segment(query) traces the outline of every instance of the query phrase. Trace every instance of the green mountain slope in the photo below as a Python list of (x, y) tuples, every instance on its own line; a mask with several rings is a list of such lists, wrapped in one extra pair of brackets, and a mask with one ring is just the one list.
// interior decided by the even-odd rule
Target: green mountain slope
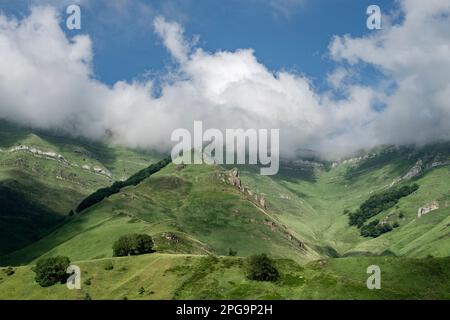
[(62, 223), (68, 214), (80, 200), (97, 189), (110, 184), (112, 180), (125, 179), (138, 170), (155, 161), (159, 156), (147, 153), (66, 137), (62, 137), (49, 133), (19, 127), (4, 121), (0, 121), (0, 256), (23, 247), (36, 241)]
[[(289, 257), (301, 262), (324, 257), (334, 257), (350, 255), (378, 255), (387, 254), (413, 257), (450, 256), (449, 222), (450, 186), (446, 177), (450, 174), (443, 151), (450, 150), (441, 146), (439, 155), (442, 165), (425, 168), (415, 177), (399, 180), (410, 172), (416, 162), (426, 156), (426, 152), (411, 155), (411, 151), (388, 149), (362, 159), (354, 159), (331, 165), (315, 162), (300, 161), (284, 163), (279, 174), (272, 177), (255, 174), (255, 168), (239, 167), (242, 183), (266, 201), (264, 208), (227, 181), (229, 172), (216, 166), (197, 165), (183, 166), (170, 165), (136, 186), (127, 187), (76, 216), (45, 238), (24, 249), (3, 257), (3, 264), (22, 264), (31, 262), (40, 256), (63, 254), (75, 259), (88, 259), (111, 256), (111, 244), (121, 235), (131, 232), (144, 232), (160, 238), (163, 233), (176, 233), (189, 243), (188, 248), (199, 246), (199, 251), (223, 255), (231, 248), (237, 250), (239, 255), (247, 255), (264, 252), (280, 257)], [(399, 200), (395, 206), (376, 215), (367, 221), (378, 219), (390, 223), (398, 223), (399, 227), (376, 238), (361, 237), (359, 229), (349, 225), (349, 217), (345, 210), (353, 211), (372, 195), (387, 190), (392, 186), (409, 185), (416, 182), (420, 187), (416, 192)], [(441, 208), (419, 218), (417, 212), (419, 208), (433, 201), (438, 201)], [(189, 253), (191, 249), (177, 248), (174, 252)], [(427, 154), (433, 154), (436, 150), (429, 150)], [(299, 243), (306, 245), (303, 250)]]
[[(261, 176), (253, 173), (254, 168), (241, 167), (242, 180), (257, 192), (264, 194), (269, 205), (268, 209), (279, 221), (303, 236), (311, 244), (315, 244), (323, 248), (329, 248), (328, 255), (381, 254), (388, 251), (392, 254), (418, 257), (450, 255), (450, 167), (448, 166), (450, 146), (440, 146), (438, 153), (434, 148), (427, 148), (419, 152), (410, 149), (390, 150), (380, 153), (368, 159), (354, 160), (329, 166), (321, 164), (289, 163), (285, 164), (278, 175), (273, 177)], [(395, 206), (376, 215), (367, 221), (380, 220), (391, 224), (398, 223), (399, 227), (374, 239), (362, 237), (358, 228), (349, 225), (349, 216), (345, 211), (354, 211), (372, 195), (400, 186), (413, 184), (417, 183), (420, 187), (416, 192), (399, 200)], [(420, 207), (433, 202), (439, 203), (439, 209), (418, 218), (417, 214)], [(416, 176), (399, 180), (412, 172), (417, 161), (429, 157), (428, 161)]]
[[(258, 168), (250, 166), (226, 167), (202, 165), (168, 165), (161, 169), (150, 170), (161, 156), (19, 128), (6, 123), (0, 130), (0, 266), (34, 264), (38, 258), (63, 255), (80, 264), (88, 277), (95, 279), (91, 287), (75, 292), (69, 291), (62, 286), (54, 286), (46, 293), (34, 283), (30, 266), (18, 267), (13, 277), (0, 275), (0, 298), (81, 298), (87, 291), (95, 298), (129, 298), (142, 299), (177, 298), (313, 298), (421, 298), (447, 298), (446, 282), (450, 251), (450, 144), (438, 144), (418, 149), (407, 147), (380, 147), (368, 154), (334, 163), (301, 159), (282, 162), (279, 174), (274, 176), (260, 176)], [(400, 187), (417, 184), (419, 189), (390, 204), (383, 203), (364, 224), (389, 225), (393, 230), (376, 237), (362, 237), (360, 229), (349, 224), (349, 216), (370, 198)], [(285, 278), (274, 284), (252, 282), (245, 278), (244, 257), (264, 252), (275, 258)], [(157, 253), (140, 257), (112, 258), (112, 245), (121, 236), (130, 233), (146, 233), (154, 238)], [(379, 265), (388, 277), (382, 281), (387, 290), (371, 291), (365, 287), (366, 269), (371, 263)], [(69, 212), (98, 189), (112, 186), (120, 186), (98, 202), (70, 216)], [(147, 166), (149, 171), (134, 183), (113, 183), (125, 180)], [(118, 265), (109, 273), (102, 267), (110, 258)], [(237, 252), (237, 258), (225, 258), (231, 249)], [(222, 256), (219, 261), (204, 255)], [(142, 285), (146, 294), (137, 293)]]
[(137, 185), (124, 188), (119, 192), (73, 217), (58, 229), (30, 246), (2, 258), (3, 265), (29, 263), (42, 255), (47, 256), (60, 254), (68, 256), (72, 259), (81, 260), (111, 256), (113, 242), (122, 235), (132, 232), (141, 232), (150, 234), (158, 239), (161, 234), (170, 232), (191, 243), (190, 248), (194, 245), (201, 248), (203, 252), (210, 252), (225, 256), (231, 248), (243, 256), (263, 252), (280, 257), (290, 257), (298, 261), (305, 261), (320, 256), (305, 244), (303, 247), (283, 229), (275, 228), (270, 222), (271, 217), (224, 179), (225, 171), (217, 166), (198, 165), (182, 166), (171, 164)]

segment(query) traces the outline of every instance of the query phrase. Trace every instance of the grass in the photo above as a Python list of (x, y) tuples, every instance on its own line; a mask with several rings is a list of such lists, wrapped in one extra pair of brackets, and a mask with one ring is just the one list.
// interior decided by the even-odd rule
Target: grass
[[(332, 169), (315, 169), (315, 180), (303, 179), (303, 171), (292, 164), (273, 177), (255, 175), (252, 168), (240, 167), (244, 183), (258, 192), (265, 194), (269, 204), (269, 211), (283, 223), (317, 247), (318, 251), (325, 252), (329, 249), (331, 254), (347, 255), (356, 253), (369, 255), (380, 254), (388, 250), (396, 254), (417, 257), (425, 257), (429, 254), (442, 257), (450, 255), (450, 235), (448, 230), (449, 220), (450, 189), (449, 180), (450, 171), (448, 166), (433, 169), (405, 184), (417, 183), (420, 187), (418, 191), (403, 199), (393, 208), (382, 212), (369, 220), (382, 219), (388, 215), (402, 213), (404, 217), (398, 220), (400, 227), (375, 239), (368, 239), (360, 236), (357, 228), (348, 225), (349, 219), (344, 210), (354, 211), (373, 194), (386, 189), (394, 179), (405, 174), (415, 161), (408, 158), (409, 152), (393, 152), (375, 157), (359, 164), (341, 164)], [(420, 207), (435, 200), (440, 202), (441, 208), (417, 220), (417, 212)], [(450, 148), (446, 148), (448, 154)]]
[[(277, 282), (260, 282), (246, 279), (246, 259), (239, 257), (221, 257), (175, 254), (160, 254), (156, 253), (139, 256), (73, 262), (81, 268), (81, 280), (82, 286), (80, 290), (68, 290), (64, 284), (58, 284), (44, 289), (34, 282), (34, 274), (28, 266), (14, 268), (14, 274), (7, 276), (4, 272), (0, 272), (0, 299), (83, 299), (87, 292), (94, 299), (249, 299), (450, 299), (450, 282), (444, 281), (450, 277), (450, 258), (417, 259), (386, 257), (342, 258), (317, 261), (302, 266), (289, 259), (277, 259), (276, 265), (282, 275)], [(367, 267), (375, 264), (381, 268), (381, 290), (368, 290), (365, 282), (369, 276), (366, 272)]]
[[(65, 221), (69, 212), (87, 195), (99, 188), (111, 184), (111, 179), (103, 175), (96, 174), (92, 171), (93, 167), (103, 168), (112, 172), (112, 179), (119, 179), (127, 177), (158, 159), (157, 155), (89, 141), (19, 127), (4, 121), (0, 121), (0, 252), (0, 256), (22, 248), (37, 241), (59, 226)], [(44, 151), (60, 154), (72, 165), (23, 151), (9, 152), (11, 148), (19, 145), (31, 147)], [(83, 169), (84, 164), (92, 167), (90, 171)]]
[(221, 168), (210, 166), (188, 166), (181, 170), (175, 165), (171, 164), (136, 186), (123, 188), (120, 193), (113, 195), (96, 205), (71, 218), (67, 222), (44, 238), (25, 248), (3, 258), (2, 265), (14, 265), (31, 263), (40, 256), (61, 255), (69, 256), (73, 260), (83, 260), (101, 257), (110, 257), (112, 253), (112, 244), (122, 235), (133, 232), (144, 233), (157, 236), (164, 232), (174, 232), (187, 241), (188, 247), (181, 245), (165, 248), (170, 252), (186, 253), (195, 252), (211, 252), (221, 255), (227, 255), (230, 248), (237, 250), (238, 254), (245, 256), (259, 252), (271, 253), (279, 257), (289, 257), (299, 261), (305, 261), (309, 258), (287, 239), (286, 235), (272, 230), (265, 223), (266, 217), (250, 202), (243, 198), (238, 190), (217, 178)]

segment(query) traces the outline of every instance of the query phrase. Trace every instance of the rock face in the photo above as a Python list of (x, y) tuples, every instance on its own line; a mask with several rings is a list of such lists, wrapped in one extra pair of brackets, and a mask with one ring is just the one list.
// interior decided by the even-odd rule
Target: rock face
[[(61, 155), (55, 152), (51, 151), (44, 151), (37, 148), (24, 145), (20, 145), (11, 148), (7, 150), (0, 149), (0, 152), (8, 152), (12, 153), (17, 152), (24, 152), (31, 153), (33, 156), (45, 159), (59, 162), (67, 166), (75, 167), (79, 167), (79, 165), (75, 163), (70, 162)], [(96, 167), (91, 168), (91, 166), (87, 165), (82, 165), (81, 168), (88, 171), (111, 178), (112, 178), (112, 174), (107, 169)]]
[(432, 211), (439, 209), (439, 203), (436, 201), (434, 201), (420, 208), (419, 209), (417, 215), (418, 219), (419, 218), (424, 215), (427, 214)]
[(267, 207), (265, 198), (261, 195), (254, 193), (247, 187), (243, 185), (240, 178), (238, 169), (236, 168), (235, 168), (230, 171), (229, 171), (227, 179), (229, 183), (235, 187), (242, 193), (258, 206), (264, 209), (268, 208)]
[(241, 182), (241, 178), (240, 180), (238, 169), (235, 168), (231, 170), (229, 174), (228, 180), (230, 183), (232, 185), (240, 189), (242, 185)]
[(413, 178), (416, 177), (422, 173), (424, 169), (424, 165), (422, 160), (420, 158), (416, 163), (401, 179), (402, 180), (408, 180)]

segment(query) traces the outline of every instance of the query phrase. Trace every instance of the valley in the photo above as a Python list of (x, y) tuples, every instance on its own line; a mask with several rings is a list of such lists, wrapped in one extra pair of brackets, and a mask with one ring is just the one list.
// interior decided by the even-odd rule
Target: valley
[[(81, 299), (87, 293), (95, 299), (312, 299), (353, 298), (358, 299), (449, 298), (446, 283), (450, 252), (450, 168), (447, 164), (450, 159), (450, 144), (437, 144), (418, 149), (411, 147), (382, 147), (368, 154), (332, 163), (315, 159), (282, 160), (278, 176), (262, 176), (256, 166), (187, 165), (163, 162), (163, 155), (80, 140), (2, 123), (0, 134), (0, 200), (1, 204), (0, 267), (12, 266), (15, 272), (10, 276), (0, 275), (0, 298)], [(90, 277), (92, 284), (82, 286), (82, 290), (68, 291), (64, 285), (55, 285), (46, 290), (34, 282), (31, 268), (40, 258), (65, 256), (81, 267), (83, 279)], [(366, 219), (364, 224), (389, 225), (392, 229), (376, 237), (363, 237), (358, 227), (350, 225), (350, 215), (369, 199), (394, 189), (417, 184), (417, 188)], [(245, 278), (245, 258), (261, 252), (274, 258), (281, 272), (281, 279), (274, 283), (259, 283)], [(112, 258), (112, 245), (119, 237), (131, 233), (141, 233), (151, 235), (155, 244), (155, 253), (132, 257)], [(378, 263), (388, 279), (383, 280), (385, 290), (371, 291), (365, 287), (366, 267)], [(114, 192), (76, 211), (80, 204), (97, 190), (114, 186)], [(114, 268), (106, 273), (102, 266), (107, 261), (112, 261)], [(429, 277), (434, 277), (430, 284), (424, 284)], [(424, 289), (418, 293), (419, 284)]]

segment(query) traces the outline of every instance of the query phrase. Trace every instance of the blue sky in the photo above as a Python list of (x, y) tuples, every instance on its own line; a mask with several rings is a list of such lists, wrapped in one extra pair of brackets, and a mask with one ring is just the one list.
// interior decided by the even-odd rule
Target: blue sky
[[(187, 37), (199, 36), (199, 46), (209, 51), (225, 50), (232, 51), (241, 48), (253, 48), (258, 61), (275, 71), (284, 69), (305, 74), (320, 88), (325, 84), (326, 74), (332, 71), (334, 64), (328, 57), (328, 46), (333, 36), (347, 34), (358, 36), (373, 32), (366, 28), (366, 8), (371, 4), (378, 4), (386, 13), (392, 9), (394, 1), (352, 0), (271, 0), (238, 0), (222, 1), (218, 0), (182, 1), (145, 1), (141, 2), (147, 7), (148, 11), (141, 10), (142, 7), (130, 5), (124, 11), (113, 5), (105, 6), (103, 1), (93, 1), (88, 4), (81, 2), (82, 18), (82, 29), (78, 31), (69, 31), (63, 28), (69, 36), (79, 33), (90, 35), (93, 41), (95, 77), (104, 82), (112, 84), (119, 80), (130, 80), (148, 72), (152, 74), (160, 72), (171, 62), (169, 55), (152, 29), (152, 20), (157, 14), (183, 24)], [(30, 1), (19, 0), (15, 1), (0, 0), (0, 7), (4, 13), (20, 16), (28, 14)], [(60, 6), (61, 17), (65, 17), (64, 6)]]

